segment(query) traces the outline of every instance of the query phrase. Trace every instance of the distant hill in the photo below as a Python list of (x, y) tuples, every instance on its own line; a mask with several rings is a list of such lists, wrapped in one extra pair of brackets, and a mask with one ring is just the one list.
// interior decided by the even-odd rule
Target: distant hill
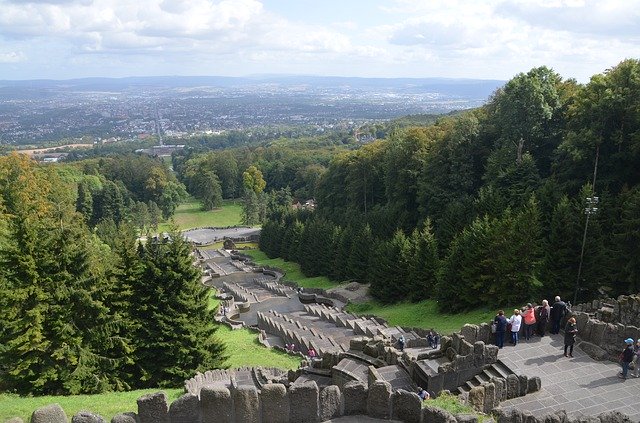
[(100, 77), (62, 80), (0, 80), (0, 95), (4, 96), (33, 91), (68, 89), (79, 91), (127, 91), (133, 89), (147, 88), (168, 89), (207, 87), (223, 89), (249, 87), (253, 88), (270, 86), (284, 88), (296, 87), (309, 90), (320, 89), (332, 89), (366, 91), (392, 91), (398, 93), (422, 93), (426, 92), (469, 99), (486, 98), (496, 89), (503, 85), (505, 81), (495, 80), (442, 78), (368, 78), (288, 75), (284, 76), (274, 75), (257, 75), (244, 77), (200, 76), (170, 76), (107, 78)]

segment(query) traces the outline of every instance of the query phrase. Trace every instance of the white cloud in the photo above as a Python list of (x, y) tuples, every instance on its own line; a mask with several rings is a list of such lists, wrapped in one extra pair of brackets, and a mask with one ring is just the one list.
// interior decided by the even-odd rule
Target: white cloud
[(12, 51), (13, 52), (8, 52), (4, 53), (0, 52), (0, 64), (5, 63), (18, 63), (23, 61), (26, 60), (26, 56), (22, 52), (18, 52)]
[[(428, 0), (397, 0), (380, 7), (363, 0), (348, 0), (362, 3), (344, 10), (358, 10), (359, 14), (327, 13), (325, 18), (312, 19), (307, 13), (279, 15), (273, 3), (259, 0), (0, 0), (0, 51), (22, 52), (20, 66), (33, 70), (66, 72), (65, 63), (78, 63), (77, 72), (82, 72), (82, 65), (101, 72), (112, 67), (125, 74), (164, 73), (219, 73), (228, 75), (261, 72), (293, 72), (373, 76), (456, 76), (506, 78), (534, 66), (547, 65), (582, 79), (613, 65), (625, 57), (640, 57), (640, 0)], [(279, 0), (278, 7), (285, 8), (288, 0)]]

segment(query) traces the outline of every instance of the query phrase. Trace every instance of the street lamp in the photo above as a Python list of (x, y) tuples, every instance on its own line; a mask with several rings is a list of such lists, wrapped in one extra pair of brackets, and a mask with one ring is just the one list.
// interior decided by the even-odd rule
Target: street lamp
[(577, 303), (577, 298), (580, 285), (580, 280), (585, 248), (588, 227), (590, 216), (596, 214), (598, 210), (599, 197), (595, 196), (586, 197), (586, 201), (584, 211), (586, 218), (583, 236), (579, 265), (574, 295), (574, 299), (573, 304), (576, 305)]

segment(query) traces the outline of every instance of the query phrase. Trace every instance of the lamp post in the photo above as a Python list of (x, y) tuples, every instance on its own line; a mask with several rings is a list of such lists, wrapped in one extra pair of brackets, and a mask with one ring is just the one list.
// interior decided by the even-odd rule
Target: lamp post
[(586, 202), (584, 210), (586, 217), (581, 249), (578, 272), (574, 294), (573, 304), (577, 306), (577, 299), (580, 286), (580, 280), (583, 262), (588, 227), (590, 216), (596, 214), (598, 210), (599, 197), (595, 196), (595, 186), (597, 173), (599, 154), (599, 144), (596, 148), (596, 153), (594, 167), (592, 190), (592, 195), (586, 198)]

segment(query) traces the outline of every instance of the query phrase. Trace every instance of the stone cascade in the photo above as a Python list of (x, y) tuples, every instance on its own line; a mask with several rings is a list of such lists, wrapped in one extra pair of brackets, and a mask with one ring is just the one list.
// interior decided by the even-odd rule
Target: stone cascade
[(252, 281), (257, 285), (275, 294), (275, 295), (290, 298), (295, 295), (295, 291), (290, 287), (281, 284), (277, 282), (272, 278), (260, 277), (262, 278), (256, 278)]
[(353, 330), (354, 334), (372, 337), (379, 335), (389, 339), (393, 342), (397, 341), (403, 334), (407, 343), (405, 343), (406, 348), (424, 346), (428, 345), (426, 339), (421, 337), (412, 331), (406, 331), (400, 327), (396, 326), (390, 326), (386, 323), (380, 322), (373, 318), (359, 317), (349, 313), (341, 311), (334, 307), (327, 306), (322, 303), (317, 305), (305, 305), (305, 311), (310, 315), (315, 316), (324, 321), (332, 323), (339, 327), (343, 327)]
[(202, 389), (207, 388), (217, 388), (224, 387), (229, 388), (241, 386), (253, 386), (259, 389), (264, 385), (270, 383), (282, 383), (288, 385), (288, 371), (277, 368), (247, 367), (246, 368), (230, 369), (216, 369), (197, 374), (191, 379), (185, 381), (184, 386), (186, 392), (199, 396)]
[(285, 344), (294, 344), (298, 350), (305, 354), (308, 353), (309, 348), (313, 348), (321, 356), (328, 353), (345, 351), (345, 346), (339, 343), (332, 337), (318, 330), (305, 326), (298, 320), (294, 320), (287, 316), (271, 310), (267, 313), (257, 312), (258, 323), (258, 327), (266, 332), (277, 336), (281, 338)]
[(230, 294), (234, 297), (236, 301), (240, 302), (251, 303), (255, 303), (259, 302), (257, 296), (246, 288), (237, 283), (231, 283), (223, 282), (223, 287), (224, 291)]

